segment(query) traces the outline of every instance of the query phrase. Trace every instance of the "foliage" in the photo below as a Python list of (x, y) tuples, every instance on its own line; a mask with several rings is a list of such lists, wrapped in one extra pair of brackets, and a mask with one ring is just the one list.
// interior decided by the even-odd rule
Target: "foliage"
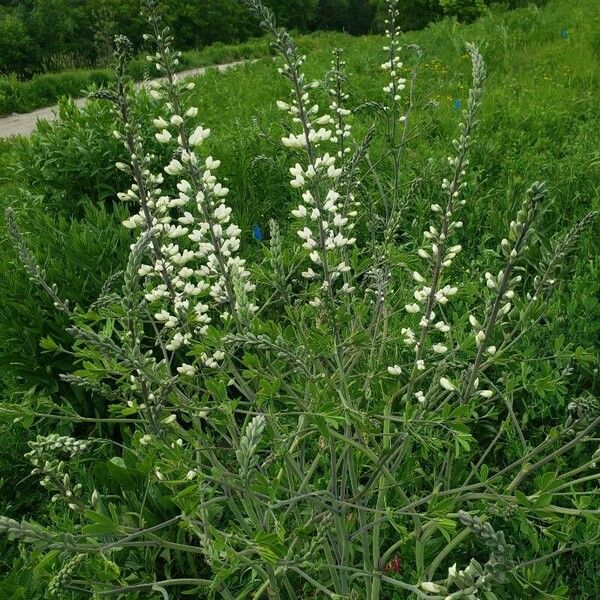
[[(27, 76), (44, 71), (57, 71), (96, 65), (104, 66), (112, 51), (112, 39), (116, 33), (127, 34), (141, 48), (140, 43), (144, 29), (143, 21), (139, 16), (140, 0), (83, 0), (76, 2), (65, 0), (27, 0), (0, 7), (0, 30), (3, 34), (0, 43), (6, 45), (0, 61), (0, 73)], [(185, 49), (202, 48), (216, 42), (226, 43), (241, 42), (259, 33), (257, 25), (248, 19), (241, 4), (236, 0), (204, 0), (200, 3), (189, 0), (161, 0), (166, 20), (179, 34), (181, 47)], [(366, 33), (371, 29), (373, 11), (369, 0), (270, 0), (269, 4), (284, 25), (303, 31), (334, 28), (346, 29), (354, 33)]]
[[(139, 16), (140, 0), (80, 0), (76, 3), (65, 0), (25, 0), (0, 8), (0, 44), (4, 44), (0, 60), (0, 74), (16, 73), (21, 78), (44, 72), (54, 72), (94, 66), (106, 66), (112, 54), (112, 39), (117, 32), (127, 35), (141, 51), (144, 22)], [(248, 19), (239, 0), (205, 0), (194, 2), (190, 0), (161, 0), (166, 22), (178, 33), (182, 49), (199, 49), (218, 42), (228, 44), (244, 41), (259, 33), (258, 25)], [(291, 29), (306, 31), (335, 29), (358, 35), (381, 29), (386, 9), (384, 0), (269, 0), (266, 4), (271, 8), (281, 24)], [(402, 29), (420, 29), (446, 15), (469, 21), (483, 13), (486, 6), (495, 4), (495, 0), (399, 0), (399, 22)], [(512, 8), (530, 3), (542, 4), (546, 0), (509, 0), (503, 3)]]
[(9, 13), (0, 15), (0, 72), (23, 71), (31, 61), (32, 48), (31, 48), (32, 42), (28, 34), (24, 23), (17, 15)]
[(445, 14), (455, 15), (458, 19), (467, 21), (475, 19), (483, 13), (485, 9), (484, 0), (440, 0), (440, 5)]
[[(413, 250), (421, 246), (420, 232), (429, 227), (430, 205), (440, 201), (439, 183), (447, 172), (444, 160), (460, 114), (454, 99), (468, 100), (459, 80), (468, 77), (461, 40), (474, 39), (485, 50), (490, 76), (473, 145), (460, 241), (464, 247), (450, 273), (460, 290), (444, 308), (459, 350), (446, 366), (457, 371), (473, 350), (467, 310), (490, 295), (482, 274), (503, 269), (501, 240), (527, 189), (526, 179), (544, 175), (550, 190), (519, 266), (525, 277), (513, 301), (521, 306), (543, 255), (598, 202), (597, 107), (590, 93), (597, 81), (592, 44), (597, 27), (589, 15), (559, 3), (543, 13), (532, 9), (487, 17), (467, 29), (444, 23), (425, 33), (402, 39), (404, 47), (416, 41), (423, 49), (411, 125), (414, 134), (404, 156), (403, 190), (419, 175), (391, 253), (397, 304), (413, 302), (411, 274), (420, 264)], [(11, 487), (1, 490), (5, 514), (47, 526), (46, 532), (80, 533), (104, 546), (139, 529), (161, 524), (197, 510), (199, 481), (219, 480), (220, 467), (209, 466), (191, 479), (197, 457), (190, 455), (198, 434), (220, 440), (219, 454), (235, 499), (239, 461), (250, 475), (248, 500), (263, 502), (262, 485), (279, 499), (291, 490), (276, 480), (285, 458), (321, 456), (312, 485), (325, 487), (332, 442), (316, 430), (339, 432), (339, 402), (329, 402), (328, 387), (317, 381), (314, 395), (323, 413), (304, 412), (317, 423), (298, 446), (304, 455), (283, 452), (293, 443), (286, 426), (298, 418), (291, 398), (303, 376), (281, 366), (288, 358), (261, 346), (233, 353), (262, 413), (269, 417), (257, 446), (244, 423), (245, 402), (237, 387), (217, 374), (199, 377), (194, 406), (199, 409), (200, 428), (182, 418), (162, 424), (158, 439), (142, 439), (145, 425), (126, 421), (145, 417), (143, 407), (122, 405), (124, 397), (138, 399), (134, 391), (113, 385), (87, 389), (60, 381), (58, 372), (88, 377), (88, 385), (113, 364), (82, 341), (75, 343), (75, 358), (55, 347), (71, 348), (63, 317), (54, 316), (51, 302), (34, 292), (16, 266), (14, 250), (5, 245), (5, 323), (12, 327), (9, 350), (23, 353), (20, 377), (29, 380), (28, 355), (50, 367), (50, 372), (12, 388), (11, 368), (3, 369), (6, 424), (24, 443), (56, 431), (68, 437), (94, 440), (87, 455), (56, 454), (66, 461), (73, 486), (82, 483), (82, 498), (97, 502), (86, 516), (77, 518), (62, 497), (48, 507), (38, 504), (58, 493), (38, 493), (37, 507), (11, 506)], [(524, 452), (519, 427), (530, 450), (547, 437), (558, 444), (581, 431), (573, 424), (593, 407), (586, 392), (598, 395), (597, 361), (599, 268), (594, 242), (597, 223), (572, 246), (568, 267), (543, 305), (541, 323), (528, 329), (504, 359), (497, 351), (490, 377), (500, 392), (497, 400), (480, 400), (492, 413), (443, 416), (413, 425), (420, 441), (396, 475), (417, 502), (443, 470), (451, 483), (460, 479), (494, 440), (495, 426), (502, 421), (501, 434), (471, 482), (479, 485)], [(272, 61), (263, 61), (221, 77), (215, 73), (202, 78), (188, 100), (199, 107), (203, 125), (214, 131), (199, 149), (222, 160), (218, 178), (229, 188), (233, 219), (242, 227), (240, 254), (249, 261), (260, 305), (276, 293), (295, 300), (301, 323), (287, 327), (286, 299), (266, 307), (252, 322), (264, 336), (284, 338), (297, 354), (306, 346), (314, 369), (329, 369), (331, 338), (325, 315), (313, 332), (315, 308), (306, 304), (295, 234), (300, 224), (288, 218), (289, 208), (297, 209), (300, 197), (286, 177), (288, 166), (307, 160), (273, 141), (297, 131), (290, 118), (279, 114), (273, 103), (278, 97), (289, 103), (285, 81), (276, 78)], [(90, 310), (105, 277), (124, 269), (131, 237), (115, 223), (135, 214), (135, 209), (113, 213), (110, 193), (124, 189), (126, 174), (112, 170), (112, 162), (128, 160), (123, 148), (113, 140), (114, 119), (97, 100), (81, 115), (65, 107), (62, 120), (39, 131), (34, 153), (26, 141), (13, 158), (21, 165), (6, 180), (25, 240), (76, 313), (77, 324), (118, 340), (122, 275), (115, 276), (104, 291), (105, 302)], [(554, 490), (551, 504), (576, 512), (552, 516), (547, 500), (549, 474), (559, 478), (592, 458), (590, 444), (567, 451), (526, 479), (510, 499), (460, 498), (473, 514), (491, 512), (492, 532), (459, 516), (444, 496), (416, 509), (420, 518), (438, 527), (425, 540), (424, 562), (429, 566), (450, 538), (466, 529), (454, 559), (463, 570), (473, 555), (483, 567), (500, 530), (517, 549), (512, 558), (524, 564), (558, 548), (574, 550), (546, 561), (522, 566), (495, 590), (497, 598), (596, 597), (597, 547), (577, 545), (594, 540), (598, 530), (593, 515), (581, 514), (596, 508), (593, 480)], [(61, 558), (58, 550), (46, 548), (39, 530), (40, 549), (12, 541), (4, 554), (10, 574), (1, 592), (42, 598), (51, 580), (68, 582), (68, 572), (105, 590), (134, 572), (141, 583), (187, 576), (210, 580), (209, 566), (192, 549), (152, 548), (153, 543), (196, 545), (198, 536), (193, 522), (145, 533), (143, 544), (91, 552), (77, 565), (82, 539)], [(384, 60), (380, 39), (319, 36), (300, 37), (308, 82), (330, 70), (331, 47), (345, 45), (354, 140), (363, 140), (374, 120), (379, 124), (370, 147), (371, 161), (386, 153), (385, 118), (363, 102), (368, 96), (384, 103), (384, 80), (374, 72)], [(228, 549), (235, 541), (268, 565), (296, 534), (291, 516), (270, 538), (261, 526), (260, 535), (231, 539), (232, 514), (211, 503), (207, 515)], [(412, 519), (403, 519), (392, 533), (383, 527), (382, 544), (402, 539), (401, 549), (382, 566), (382, 575), (409, 583), (419, 581)], [(133, 102), (146, 147), (156, 154), (156, 170), (171, 160), (174, 146), (159, 143), (146, 125), (161, 106), (138, 94)], [(394, 389), (409, 373), (399, 357), (410, 356), (400, 343), (393, 361), (384, 360), (374, 381)], [(442, 465), (437, 444), (449, 445), (460, 428), (441, 435), (441, 425), (468, 427), (472, 438), (456, 459)], [(376, 388), (367, 417), (354, 426), (377, 448), (376, 424), (385, 422)], [(371, 213), (363, 200), (356, 229), (359, 247), (364, 248)], [(382, 208), (376, 181), (368, 180), (359, 196)], [(298, 542), (328, 548), (308, 525), (297, 533)], [(292, 572), (288, 576), (298, 597), (311, 597), (311, 585)], [(389, 338), (402, 340), (400, 325), (412, 317), (393, 312)], [(39, 322), (51, 331), (26, 335), (39, 307), (44, 310)], [(389, 518), (406, 502), (390, 494)], [(269, 218), (279, 221), (281, 233), (269, 240)], [(324, 89), (310, 90), (321, 106), (329, 105)], [(379, 165), (386, 190), (395, 170)], [(316, 570), (330, 563), (316, 553), (309, 567)], [(72, 241), (71, 230), (85, 239), (95, 232), (95, 244)], [(253, 223), (264, 229), (263, 243), (252, 239)], [(218, 325), (201, 342), (218, 343)], [(239, 436), (239, 445), (230, 445), (226, 424)], [(195, 347), (188, 360), (200, 361), (205, 348)], [(186, 597), (178, 587), (164, 586), (171, 597)], [(15, 536), (28, 526), (4, 522)], [(357, 448), (366, 481), (372, 472)], [(78, 155), (93, 157), (83, 169), (75, 159)], [(367, 315), (371, 309), (356, 301), (352, 308)], [(17, 191), (29, 179), (34, 195)], [(404, 371), (400, 376), (386, 371), (398, 362)], [(405, 406), (398, 402), (392, 414), (404, 417)], [(406, 52), (407, 74), (417, 57)], [(386, 596), (395, 584), (384, 580), (382, 598)], [(361, 340), (350, 335), (348, 345), (360, 349)], [(85, 181), (86, 168), (93, 169), (95, 183)], [(85, 597), (63, 589), (59, 597)], [(396, 434), (405, 432), (403, 423), (393, 422)], [(333, 446), (343, 454), (344, 444), (338, 437)], [(327, 520), (320, 527), (335, 540)], [(177, 193), (170, 176), (164, 189)], [(25, 474), (24, 458), (19, 460), (20, 480)], [(300, 507), (307, 511), (314, 501), (307, 498)], [(87, 275), (95, 284), (79, 288)], [(365, 367), (360, 366), (351, 377), (362, 377)], [(569, 27), (569, 38), (559, 36), (562, 27)], [(38, 349), (36, 337), (50, 335)], [(450, 559), (437, 570), (442, 578)], [(448, 86), (448, 72), (459, 74)], [(127, 597), (147, 596), (130, 590)], [(270, 421), (282, 427), (276, 435)]]
[[(48, 255), (43, 265), (47, 275), (68, 294), (74, 304), (88, 305), (90, 300), (99, 296), (106, 279), (111, 276), (120, 256), (127, 249), (127, 236), (115, 226), (120, 212), (107, 211), (104, 207), (85, 206), (81, 213), (82, 220), (73, 220), (70, 214), (50, 211), (40, 197), (27, 199), (28, 205), (19, 210), (18, 218), (27, 224), (28, 239), (38, 240), (30, 245), (33, 252)], [(6, 284), (2, 288), (2, 305), (0, 315), (2, 322), (0, 361), (7, 367), (1, 371), (0, 392), (3, 397), (19, 396), (35, 387), (40, 393), (67, 393), (68, 388), (60, 384), (59, 373), (72, 370), (72, 361), (66, 356), (59, 356), (39, 341), (48, 338), (59, 344), (67, 344), (69, 340), (64, 331), (65, 321), (57, 316), (52, 305), (32, 287), (24, 273), (15, 268), (14, 254), (4, 237), (1, 248), (3, 257), (1, 271)]]
[[(121, 217), (126, 229), (138, 232), (118, 275), (109, 278), (92, 306), (83, 306), (89, 292), (58, 286), (33, 253), (11, 210), (7, 211), (7, 230), (31, 281), (45, 291), (68, 324), (77, 370), (62, 376), (88, 403), (101, 400), (96, 415), (82, 414), (87, 405), (32, 393), (2, 404), (4, 415), (38, 432), (25, 455), (55, 507), (44, 524), (2, 516), (0, 528), (22, 546), (21, 573), (33, 567), (33, 579), (8, 579), (5, 590), (27, 589), (53, 597), (79, 597), (82, 590), (101, 595), (183, 597), (185, 589), (203, 597), (348, 598), (522, 598), (533, 585), (542, 594), (567, 597), (561, 571), (545, 570), (545, 562), (568, 552), (590, 552), (598, 542), (594, 433), (600, 423), (600, 404), (586, 383), (595, 355), (555, 338), (549, 358), (546, 345), (532, 343), (557, 316), (553, 295), (561, 285), (567, 261), (598, 215), (585, 211), (567, 230), (547, 225), (551, 194), (543, 182), (510, 187), (511, 223), (475, 199), (488, 173), (470, 165), (490, 150), (478, 149), (486, 69), (477, 47), (468, 43), (473, 85), (453, 113), (460, 124), (447, 161), (425, 167), (405, 162), (413, 131), (423, 128), (425, 145), (439, 124), (416, 87), (423, 57), (421, 48), (400, 49), (397, 2), (390, 1), (388, 40), (380, 56), (381, 86), (366, 98), (353, 97), (343, 52), (335, 49), (328, 72), (315, 84), (293, 40), (258, 0), (246, 2), (273, 38), (284, 85), (277, 85), (277, 107), (284, 115), (259, 142), (279, 155), (261, 159), (291, 172), (292, 223), (283, 229), (271, 219), (269, 241), (254, 253), (241, 254), (243, 231), (233, 223), (220, 161), (211, 152), (209, 137), (222, 121), (200, 123), (193, 84), (175, 78), (178, 55), (151, 1), (148, 14), (155, 62), (164, 78), (145, 96), (135, 91), (125, 68), (132, 46), (124, 36), (117, 39), (118, 67), (114, 86), (94, 94), (111, 109), (93, 103), (82, 116), (65, 107), (64, 122), (44, 128), (26, 151), (41, 158), (35, 183), (58, 208), (84, 194), (103, 199), (104, 188), (97, 183), (60, 193), (70, 183), (55, 165), (80, 159), (84, 170), (114, 153), (108, 140), (80, 133), (89, 122), (95, 135), (105, 128), (123, 149), (116, 168), (129, 180), (117, 198), (134, 206)], [(477, 217), (493, 220), (498, 240), (472, 235)], [(46, 351), (68, 351), (56, 337), (43, 341)], [(551, 399), (545, 415), (531, 409), (534, 398)]]
[[(13, 75), (0, 77), (0, 114), (24, 113), (56, 103), (63, 96), (79, 97), (86, 95), (89, 91), (113, 81), (114, 73), (107, 69), (97, 69), (91, 70), (78, 69), (55, 73), (37, 74), (30, 79), (23, 81)], [(229, 45), (217, 43), (198, 51), (192, 49), (182, 54), (178, 70), (183, 70), (262, 57), (268, 54), (268, 45), (265, 40), (252, 39), (242, 44)], [(145, 57), (140, 56), (129, 64), (128, 68), (131, 76), (140, 81), (148, 75), (148, 66)]]

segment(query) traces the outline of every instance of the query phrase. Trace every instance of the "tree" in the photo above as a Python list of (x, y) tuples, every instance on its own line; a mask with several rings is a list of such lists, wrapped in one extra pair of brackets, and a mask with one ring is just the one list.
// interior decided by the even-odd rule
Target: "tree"
[(273, 11), (280, 25), (291, 28), (307, 32), (317, 13), (318, 0), (270, 0), (269, 2), (265, 2)]
[(12, 12), (8, 12), (0, 17), (0, 72), (5, 73), (9, 73), (13, 72), (22, 73), (29, 69), (34, 58), (34, 54), (33, 43), (28, 34), (27, 29), (22, 19)]
[(71, 8), (66, 0), (34, 0), (28, 23), (30, 36), (46, 57), (50, 57), (62, 53), (76, 50), (76, 40), (74, 34), (74, 25)]

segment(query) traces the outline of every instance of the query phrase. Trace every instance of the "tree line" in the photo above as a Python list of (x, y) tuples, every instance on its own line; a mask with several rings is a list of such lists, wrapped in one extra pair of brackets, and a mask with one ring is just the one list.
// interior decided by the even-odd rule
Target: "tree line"
[[(140, 0), (0, 0), (0, 73), (14, 73), (23, 78), (36, 73), (58, 71), (106, 64), (110, 59), (114, 34), (123, 33), (135, 41), (141, 40), (145, 25), (140, 13)], [(260, 34), (255, 19), (249, 19), (245, 8), (239, 0), (160, 0), (167, 22), (174, 28), (178, 45), (180, 49), (199, 48), (216, 42), (233, 43)], [(265, 3), (274, 11), (282, 25), (299, 31), (326, 30), (342, 30), (357, 35), (380, 30), (387, 0), (269, 0)], [(429, 22), (448, 14), (464, 19), (475, 18), (490, 0), (399, 0), (402, 28), (407, 29), (420, 29)], [(509, 4), (520, 4), (526, 0), (509, 0)]]

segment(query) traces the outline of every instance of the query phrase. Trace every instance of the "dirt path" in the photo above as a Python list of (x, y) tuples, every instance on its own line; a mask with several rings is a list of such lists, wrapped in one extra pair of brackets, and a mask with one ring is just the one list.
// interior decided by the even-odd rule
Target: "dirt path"
[[(34, 131), (39, 120), (53, 121), (56, 117), (56, 106), (44, 108), (25, 114), (14, 114), (6, 117), (0, 118), (0, 138), (7, 138), (16, 135), (28, 136)], [(214, 68), (222, 72), (244, 63), (245, 61), (236, 61), (236, 62), (192, 69), (180, 72), (178, 76), (183, 77), (196, 76), (205, 74), (207, 69)], [(74, 101), (78, 107), (82, 107), (86, 103), (86, 98), (79, 98)]]

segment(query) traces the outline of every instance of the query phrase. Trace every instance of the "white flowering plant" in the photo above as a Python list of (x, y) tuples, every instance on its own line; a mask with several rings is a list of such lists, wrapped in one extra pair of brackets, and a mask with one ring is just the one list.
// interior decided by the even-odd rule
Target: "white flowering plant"
[[(1, 517), (0, 528), (54, 567), (46, 587), (48, 597), (184, 597), (274, 599), (327, 598), (348, 599), (418, 598), (436, 600), (507, 598), (523, 581), (522, 570), (582, 545), (569, 544), (576, 530), (595, 523), (594, 489), (584, 485), (596, 480), (598, 402), (589, 395), (573, 399), (563, 424), (529, 438), (503, 374), (519, 367), (516, 347), (521, 336), (545, 318), (544, 303), (558, 280), (565, 256), (595, 215), (589, 215), (544, 251), (534, 272), (527, 258), (529, 246), (538, 243), (533, 227), (549, 193), (543, 183), (533, 182), (494, 253), (493, 268), (473, 276), (476, 293), (466, 293), (454, 264), (467, 241), (461, 238), (462, 219), (469, 219), (469, 156), (476, 134), (486, 75), (482, 56), (473, 44), (466, 47), (472, 62), (472, 85), (428, 226), (410, 254), (402, 241), (403, 217), (419, 183), (401, 176), (410, 135), (418, 68), (402, 65), (405, 53), (419, 59), (420, 49), (400, 47), (397, 1), (390, 0), (382, 65), (387, 80), (370, 105), (377, 119), (367, 127), (354, 127), (361, 113), (352, 109), (342, 49), (336, 49), (324, 83), (309, 81), (303, 69), (306, 58), (259, 0), (245, 2), (271, 36), (290, 95), (275, 101), (282, 113), (284, 130), (277, 149), (289, 160), (290, 185), (297, 197), (288, 227), (272, 221), (263, 262), (247, 264), (225, 184), (218, 177), (220, 160), (203, 152), (205, 139), (216, 134), (202, 124), (200, 110), (188, 103), (193, 85), (175, 75), (179, 55), (153, 1), (146, 1), (152, 63), (162, 78), (149, 91), (156, 114), (153, 132), (142, 128), (132, 109), (135, 90), (125, 74), (130, 42), (116, 38), (117, 84), (95, 95), (112, 105), (125, 158), (116, 165), (132, 182), (118, 197), (134, 207), (122, 224), (136, 235), (120, 283), (113, 278), (91, 310), (71, 306), (46, 279), (9, 212), (10, 234), (30, 275), (70, 319), (75, 355), (82, 367), (64, 380), (106, 400), (110, 415), (102, 419), (84, 419), (56, 407), (63, 420), (114, 426), (78, 438), (49, 432), (33, 442), (27, 457), (53, 501), (67, 510), (69, 527), (48, 526)], [(549, 553), (524, 561), (516, 545), (532, 529), (542, 530), (555, 546)], [(165, 165), (149, 150), (157, 141), (171, 156)], [(599, 542), (597, 531), (583, 546)]]

